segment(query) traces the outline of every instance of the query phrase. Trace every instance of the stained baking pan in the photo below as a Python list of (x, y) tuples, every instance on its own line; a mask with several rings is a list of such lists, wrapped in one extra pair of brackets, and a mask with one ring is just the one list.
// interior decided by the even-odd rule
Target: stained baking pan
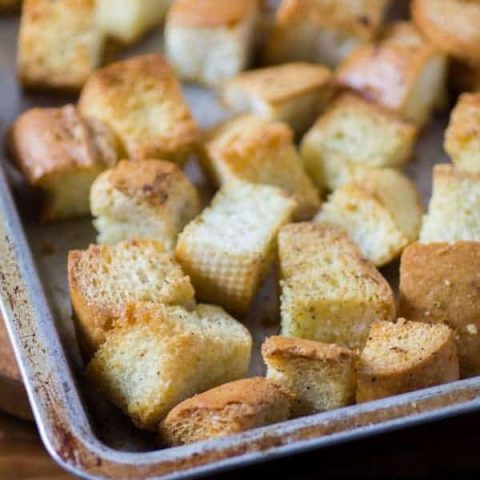
[[(90, 219), (65, 222), (54, 225), (38, 225), (33, 214), (35, 200), (24, 186), (18, 174), (5, 158), (1, 160), (0, 175), (0, 282), (1, 308), (22, 372), (42, 438), (51, 455), (66, 469), (85, 478), (179, 478), (205, 475), (316, 449), (407, 426), (468, 412), (480, 408), (480, 378), (475, 378), (412, 393), (293, 420), (227, 438), (158, 451), (152, 435), (135, 430), (126, 418), (103, 400), (85, 384), (82, 376), (83, 368), (73, 333), (66, 279), (66, 253), (71, 248), (84, 248), (95, 239)], [(7, 127), (22, 110), (35, 106), (59, 105), (73, 99), (22, 94), (16, 85), (14, 63), (17, 19), (0, 19), (0, 136), (4, 137)], [(416, 158), (407, 171), (417, 181), (426, 202), (429, 196), (432, 164), (447, 160), (442, 152), (442, 138), (447, 118), (438, 118), (423, 134), (416, 151)], [(277, 307), (267, 281), (246, 323), (254, 335), (256, 347), (250, 375), (264, 373), (258, 347), (265, 336), (278, 330)], [(202, 125), (211, 124), (226, 114), (215, 101), (213, 95), (199, 88), (187, 87), (185, 93), (195, 115)], [(159, 51), (159, 37), (150, 36), (138, 51)], [(204, 180), (193, 164), (187, 167), (189, 175), (201, 189), (205, 190)], [(385, 274), (395, 289), (398, 282), (398, 265), (385, 270)]]

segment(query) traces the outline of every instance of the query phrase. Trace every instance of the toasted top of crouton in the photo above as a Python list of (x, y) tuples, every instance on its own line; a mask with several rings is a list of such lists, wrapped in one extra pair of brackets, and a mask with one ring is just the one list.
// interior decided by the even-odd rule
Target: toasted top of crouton
[(98, 120), (82, 118), (73, 105), (68, 105), (61, 108), (34, 108), (23, 113), (14, 123), (11, 130), (9, 140), (9, 148), (17, 163), (31, 184), (39, 185), (51, 176), (57, 174), (67, 173), (73, 170), (87, 170), (97, 167), (103, 167), (112, 166), (116, 161), (116, 142), (108, 127)]
[(241, 0), (229, 1), (207, 0), (175, 0), (172, 5), (168, 13), (167, 22), (171, 25), (175, 26), (196, 27), (225, 27), (230, 28), (235, 26), (256, 11), (258, 7), (258, 0)]
[(290, 358), (301, 358), (324, 361), (335, 361), (341, 359), (354, 358), (354, 353), (348, 348), (340, 345), (330, 344), (304, 339), (281, 336), (273, 336), (266, 339), (261, 348), (263, 358), (275, 357)]
[(198, 135), (198, 128), (182, 96), (180, 84), (172, 69), (161, 56), (152, 54), (136, 57), (115, 63), (94, 72), (84, 86), (79, 102), (79, 109), (86, 116), (100, 119), (109, 125), (122, 142), (129, 158), (156, 158), (173, 154), (179, 149), (191, 148)]
[(305, 94), (316, 89), (329, 86), (332, 79), (331, 71), (326, 67), (320, 65), (301, 62), (294, 62), (285, 64), (253, 70), (242, 73), (227, 81), (224, 86), (224, 89), (239, 88), (272, 104), (278, 104)]
[(479, 1), (459, 0), (413, 0), (412, 5), (412, 16), (417, 27), (439, 48), (445, 52), (458, 58), (474, 63), (480, 62), (480, 5)]

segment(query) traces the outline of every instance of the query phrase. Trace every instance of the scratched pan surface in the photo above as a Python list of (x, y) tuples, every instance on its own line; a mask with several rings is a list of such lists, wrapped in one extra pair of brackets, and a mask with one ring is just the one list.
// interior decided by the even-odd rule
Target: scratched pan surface
[[(38, 225), (34, 215), (36, 202), (22, 183), (18, 174), (3, 158), (0, 176), (0, 283), (1, 305), (24, 377), (40, 432), (50, 453), (67, 469), (86, 478), (149, 478), (203, 475), (327, 446), (417, 423), (434, 420), (480, 408), (480, 379), (472, 379), (392, 398), (294, 420), (229, 438), (200, 443), (178, 448), (157, 450), (153, 436), (134, 429), (126, 418), (96, 395), (82, 379), (83, 367), (73, 333), (66, 280), (66, 254), (69, 249), (85, 247), (94, 240), (94, 232), (89, 219), (48, 226)], [(3, 139), (8, 126), (20, 112), (33, 106), (58, 105), (75, 99), (22, 94), (16, 85), (14, 67), (17, 19), (0, 19), (0, 134)], [(446, 121), (446, 117), (437, 119), (424, 133), (418, 145), (415, 160), (408, 169), (409, 175), (416, 180), (426, 201), (429, 196), (432, 164), (447, 160), (442, 152), (442, 136)], [(278, 311), (271, 283), (267, 281), (254, 306), (253, 313), (245, 322), (253, 334), (256, 346), (250, 374), (264, 374), (258, 348), (264, 337), (278, 331)], [(214, 96), (200, 88), (185, 87), (185, 94), (198, 121), (206, 127), (227, 114), (216, 104)], [(208, 187), (195, 165), (187, 166), (188, 175), (207, 196)], [(143, 51), (160, 51), (160, 39), (151, 35), (133, 54)], [(383, 271), (395, 289), (398, 282), (398, 264)]]

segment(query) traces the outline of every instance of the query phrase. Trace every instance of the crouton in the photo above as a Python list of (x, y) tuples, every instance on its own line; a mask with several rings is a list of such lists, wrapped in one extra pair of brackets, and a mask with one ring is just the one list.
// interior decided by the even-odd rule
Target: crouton
[(198, 135), (198, 128), (182, 96), (181, 87), (171, 68), (162, 57), (155, 55), (145, 55), (112, 64), (97, 71), (91, 76), (82, 91), (79, 103), (79, 109), (86, 116), (101, 120), (107, 124), (118, 137), (123, 147), (123, 156), (133, 159), (152, 158), (161, 158), (179, 163), (183, 163), (193, 149)]
[(333, 89), (332, 74), (325, 66), (298, 62), (254, 70), (242, 73), (231, 79), (226, 81), (222, 90), (222, 98), (225, 104), (236, 113), (249, 112), (263, 117), (269, 120), (283, 121), (289, 124), (297, 134), (303, 134), (312, 124), (332, 94)]
[(480, 93), (476, 94), (463, 94), (451, 114), (449, 125), (446, 131), (445, 138), (445, 148), (454, 163), (459, 169), (480, 173)]
[(399, 319), (396, 323), (388, 322), (376, 322), (372, 325), (368, 340), (360, 356), (356, 370), (357, 388), (356, 399), (358, 403), (382, 398), (459, 380), (459, 370), (456, 349), (452, 331), (448, 326), (439, 324), (435, 325)]
[(131, 44), (135, 42), (151, 29), (161, 24), (165, 17), (172, 0), (130, 0), (126, 2), (122, 0), (97, 0), (97, 20), (100, 29), (111, 37), (125, 44)]
[(295, 214), (296, 218), (311, 218), (318, 210), (320, 206), (320, 199), (319, 194), (304, 169), (303, 163), (295, 148), (291, 129), (285, 124), (277, 122), (271, 123), (263, 118), (250, 115), (242, 115), (228, 121), (209, 132), (201, 149), (200, 157), (204, 168), (210, 175), (216, 184), (222, 185), (237, 180), (242, 180), (254, 183), (266, 184), (280, 187), (296, 201), (298, 206)]
[(252, 340), (248, 330), (218, 307), (209, 305), (199, 305), (191, 312), (179, 306), (168, 306), (156, 303), (137, 303), (128, 305), (103, 344), (87, 367), (87, 378), (115, 405), (129, 415), (138, 427), (149, 430), (157, 430), (159, 423), (171, 408), (188, 397), (221, 384), (241, 378), (246, 374), (250, 360)]
[(480, 241), (480, 173), (462, 171), (451, 165), (443, 164), (434, 166), (433, 175), (433, 187), (427, 214), (424, 216), (420, 236), (420, 243), (444, 242), (451, 243), (461, 241)]
[(400, 271), (400, 314), (412, 320), (433, 323), (445, 323), (454, 330), (459, 360), (461, 377), (480, 375), (480, 306), (477, 299), (480, 288), (480, 242), (459, 242), (454, 244), (436, 243), (426, 245), (414, 244), (406, 248), (402, 255)]
[(246, 313), (262, 280), (270, 268), (274, 259), (277, 233), (283, 224), (288, 223), (295, 207), (295, 202), (289, 198), (278, 188), (241, 182), (236, 182), (230, 186), (221, 190), (214, 198), (211, 205), (186, 227), (179, 236), (176, 248), (176, 258), (187, 274), (191, 277), (198, 298), (203, 301), (221, 305), (228, 310), (242, 314)]
[(97, 217), (93, 222), (99, 233), (97, 243), (114, 244), (121, 241), (136, 238), (144, 238), (161, 241), (168, 250), (174, 249), (178, 233), (200, 212), (201, 204), (198, 192), (183, 172), (173, 163), (160, 160), (145, 160), (131, 161), (123, 160), (115, 167), (102, 173), (92, 185), (90, 199), (92, 214)]
[(268, 379), (261, 377), (256, 377), (234, 381), (212, 389), (188, 399), (176, 406), (167, 416), (160, 426), (159, 433), (160, 443), (172, 446), (177, 446), (199, 441), (231, 435), (252, 429), (288, 420), (290, 411), (292, 397), (288, 392)]
[(80, 345), (86, 358), (90, 357), (104, 341), (107, 333), (112, 327), (112, 323), (120, 314), (125, 305), (130, 302), (148, 301), (176, 305), (190, 305), (194, 303), (194, 291), (189, 278), (165, 250), (161, 243), (148, 240), (130, 240), (111, 246), (92, 245), (86, 250), (71, 250), (68, 256), (68, 277), (70, 293)]
[(291, 61), (307, 61), (315, 63), (320, 63), (333, 67), (340, 63), (346, 56), (358, 46), (370, 41), (375, 37), (381, 26), (385, 9), (389, 0), (362, 0), (354, 2), (350, 0), (283, 0), (278, 9), (272, 32), (268, 40), (265, 52), (265, 60), (269, 63), (283, 63)]
[(411, 157), (416, 137), (416, 128), (375, 104), (370, 103), (351, 93), (344, 93), (332, 102), (326, 111), (303, 138), (301, 146), (301, 154), (308, 172), (318, 188), (334, 190), (372, 168), (397, 167), (404, 165)]
[(43, 221), (54, 221), (89, 214), (89, 192), (91, 184), (100, 172), (117, 162), (115, 139), (107, 127), (101, 121), (82, 118), (72, 104), (61, 108), (34, 108), (23, 113), (13, 124), (8, 140), (10, 153), (30, 185), (41, 190), (43, 194), (43, 202), (41, 208), (41, 217)]
[(32, 89), (48, 89), (79, 90), (95, 68), (99, 66), (102, 60), (105, 37), (95, 24), (95, 0), (65, 0), (61, 1), (41, 0), (25, 0), (23, 5), (18, 42), (18, 55), (17, 59), (18, 77), (24, 87)]
[(344, 232), (332, 226), (312, 223), (289, 224), (281, 229), (278, 241), (281, 295), (281, 331), (284, 336), (301, 338), (342, 345), (355, 350), (363, 347), (368, 334), (370, 324), (376, 320), (393, 320), (395, 316), (395, 304), (392, 290), (386, 281), (373, 265), (362, 259), (358, 248)]
[(330, 197), (314, 220), (340, 227), (348, 233), (357, 245), (365, 258), (371, 261), (377, 266), (385, 265), (396, 258), (406, 246), (417, 239), (422, 221), (423, 207), (421, 198), (414, 183), (396, 169), (373, 169), (339, 188)]
[(226, 0), (175, 0), (168, 14), (165, 29), (165, 43), (167, 57), (181, 78), (215, 87), (220, 85), (227, 79), (237, 74), (246, 68), (251, 60), (254, 43), (254, 31), (259, 12), (258, 0), (238, 0), (234, 1)]
[(473, 63), (480, 63), (480, 5), (477, 1), (465, 0), (412, 0), (412, 17), (417, 28), (439, 49), (447, 54), (462, 60)]
[(354, 402), (355, 396), (355, 384), (353, 363), (354, 353), (346, 347), (301, 339), (277, 336), (268, 338), (262, 346), (262, 355), (267, 367), (267, 378), (268, 378), (285, 387), (294, 394), (294, 401), (292, 411), (294, 416), (308, 415), (348, 405)]
[(436, 106), (440, 103), (445, 91), (447, 62), (445, 55), (441, 53), (429, 42), (420, 35), (411, 24), (404, 22), (393, 25), (383, 39), (376, 44), (363, 46), (354, 51), (337, 70), (337, 81), (340, 86), (354, 90), (369, 100), (378, 103), (395, 112), (405, 119), (420, 127), (426, 124)]

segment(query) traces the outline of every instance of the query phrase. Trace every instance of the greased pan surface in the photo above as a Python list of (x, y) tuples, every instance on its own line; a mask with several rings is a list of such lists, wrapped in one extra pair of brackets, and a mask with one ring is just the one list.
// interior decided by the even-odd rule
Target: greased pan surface
[[(480, 379), (476, 378), (370, 403), (337, 410), (286, 422), (225, 439), (210, 441), (172, 449), (157, 450), (153, 436), (135, 430), (127, 419), (95, 394), (84, 382), (82, 376), (83, 367), (73, 334), (66, 278), (66, 254), (69, 249), (85, 247), (95, 239), (90, 219), (65, 222), (51, 226), (40, 225), (34, 220), (35, 198), (29, 194), (17, 172), (2, 157), (0, 173), (0, 290), (1, 308), (21, 367), (40, 432), (48, 449), (58, 462), (70, 471), (86, 478), (181, 478), (207, 474), (327, 446), (425, 421), (431, 421), (480, 408)], [(15, 82), (15, 48), (18, 19), (0, 19), (0, 134), (3, 139), (9, 125), (20, 112), (33, 106), (50, 106), (63, 104), (75, 98), (22, 94)], [(441, 151), (446, 118), (438, 118), (423, 134), (417, 149), (417, 157), (407, 171), (419, 186), (426, 202), (429, 196), (432, 164), (448, 160)], [(266, 282), (246, 323), (254, 337), (256, 346), (250, 374), (263, 374), (264, 370), (258, 348), (264, 337), (277, 331), (276, 306), (271, 280)], [(185, 93), (195, 116), (202, 126), (210, 125), (226, 115), (210, 93), (199, 88), (185, 87)], [(151, 36), (139, 48), (130, 50), (128, 54), (160, 50), (160, 36)], [(205, 195), (210, 195), (200, 171), (192, 164), (187, 167), (188, 174)], [(398, 265), (383, 271), (396, 289)]]

